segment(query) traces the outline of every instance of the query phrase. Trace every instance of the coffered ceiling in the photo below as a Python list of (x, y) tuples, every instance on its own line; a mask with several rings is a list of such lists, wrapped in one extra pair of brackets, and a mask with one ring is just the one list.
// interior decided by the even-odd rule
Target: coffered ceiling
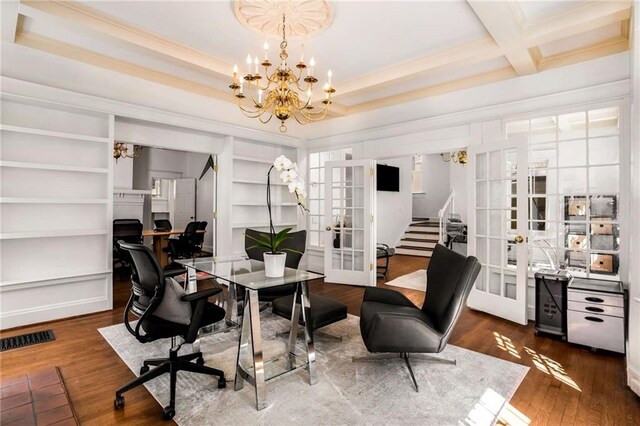
[[(290, 57), (298, 58), (304, 41), (305, 57), (315, 56), (317, 75), (324, 75), (331, 68), (336, 91), (332, 112), (333, 116), (347, 115), (534, 73), (628, 50), (632, 1), (450, 1), (333, 1), (331, 22), (328, 28), (308, 39), (290, 41)], [(260, 55), (264, 38), (240, 24), (230, 1), (84, 1), (22, 0), (19, 4), (13, 41), (18, 44), (135, 77), (230, 102), (236, 101), (228, 87), (234, 62), (241, 65), (247, 54)], [(280, 41), (273, 39), (268, 42), (275, 47)]]

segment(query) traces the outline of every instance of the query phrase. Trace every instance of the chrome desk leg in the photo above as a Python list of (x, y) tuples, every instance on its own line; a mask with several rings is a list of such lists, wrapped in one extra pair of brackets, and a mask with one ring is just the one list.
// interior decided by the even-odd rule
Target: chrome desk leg
[[(185, 289), (186, 293), (192, 293), (197, 291), (197, 272), (195, 268), (186, 267), (186, 272)], [(201, 351), (200, 341), (199, 336), (192, 344), (192, 349), (194, 353)], [(198, 331), (198, 336), (200, 333)]]
[(186, 269), (187, 271), (186, 287), (185, 290), (188, 293), (192, 293), (197, 292), (197, 273), (196, 269), (187, 267)]
[[(258, 293), (256, 290), (252, 290), (246, 289), (245, 303), (246, 302), (243, 318), (242, 331), (239, 343), (238, 356), (234, 389), (238, 390), (242, 389), (243, 384), (240, 369), (242, 368), (240, 364), (241, 352), (242, 348), (248, 345), (247, 341), (250, 337), (253, 362), (253, 366), (256, 400), (256, 406), (257, 410), (263, 410), (266, 406), (266, 389), (264, 365), (260, 325)], [(248, 337), (249, 331), (251, 335)]]
[(300, 292), (299, 284), (296, 284), (296, 289), (294, 293), (292, 310), (290, 327), (289, 342), (288, 350), (290, 354), (295, 354), (295, 346), (297, 338), (299, 317), (300, 317), (300, 305), (296, 303), (296, 301)]
[[(305, 329), (305, 340), (308, 360), (309, 382), (311, 386), (317, 383), (316, 364), (316, 358), (313, 337), (313, 331), (310, 320), (311, 319), (310, 302), (307, 282), (300, 283), (301, 289), (301, 306)], [(293, 332), (290, 337), (290, 341), (295, 338)]]
[(228, 283), (228, 290), (226, 310), (225, 319), (228, 326), (233, 322), (238, 322), (239, 318), (238, 317), (238, 307), (236, 291), (236, 287), (234, 283)]

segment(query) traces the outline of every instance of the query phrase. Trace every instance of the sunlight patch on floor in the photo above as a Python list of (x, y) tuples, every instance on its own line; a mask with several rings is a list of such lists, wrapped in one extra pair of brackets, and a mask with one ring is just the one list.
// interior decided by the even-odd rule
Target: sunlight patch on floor
[(497, 332), (493, 332), (498, 347), (502, 350), (507, 352), (516, 358), (521, 359), (520, 355), (513, 344), (511, 339)]
[(531, 425), (531, 420), (525, 415), (518, 410), (509, 403), (507, 403), (503, 408), (500, 413), (499, 418), (496, 424), (499, 425), (524, 426)]
[(524, 349), (530, 355), (535, 366), (544, 373), (552, 376), (563, 383), (564, 383), (581, 392), (581, 390), (574, 380), (569, 377), (560, 363), (537, 352), (525, 346)]
[(464, 424), (476, 426), (483, 425), (492, 425), (505, 404), (506, 399), (489, 387), (486, 390), (480, 399), (475, 405), (464, 421)]

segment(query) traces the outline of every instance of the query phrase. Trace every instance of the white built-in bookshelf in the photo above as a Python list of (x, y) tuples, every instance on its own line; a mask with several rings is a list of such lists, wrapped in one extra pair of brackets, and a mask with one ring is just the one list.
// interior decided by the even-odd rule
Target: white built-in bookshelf
[(1, 254), (0, 281), (1, 310), (0, 329), (112, 308), (111, 279), (111, 248), (112, 170), (113, 116), (80, 109), (4, 95), (1, 100), (2, 114), (0, 129), (1, 146), (0, 153), (0, 250)]
[[(284, 155), (295, 162), (297, 157), (297, 149), (293, 147), (269, 145), (240, 139), (235, 139), (233, 143), (233, 169), (231, 199), (231, 209), (232, 245), (234, 254), (244, 253), (244, 233), (246, 228), (250, 228), (267, 231), (269, 223), (266, 202), (266, 191), (267, 173), (273, 162), (280, 155)], [(281, 182), (278, 171), (274, 170), (271, 175), (272, 193), (272, 212), (274, 224), (278, 230), (287, 227), (296, 228), (297, 224), (298, 207), (294, 195), (290, 194), (287, 185)]]

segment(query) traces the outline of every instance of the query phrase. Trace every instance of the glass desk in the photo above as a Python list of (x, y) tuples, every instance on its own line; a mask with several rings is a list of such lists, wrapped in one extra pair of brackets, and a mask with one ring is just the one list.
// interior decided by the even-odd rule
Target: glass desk
[[(325, 277), (319, 274), (285, 267), (284, 277), (272, 278), (265, 277), (264, 262), (242, 258), (207, 258), (176, 260), (187, 268), (187, 291), (195, 291), (197, 287), (196, 276), (197, 272), (203, 272), (213, 277), (222, 284), (228, 285), (227, 316), (227, 324), (234, 323), (238, 316), (236, 294), (236, 286), (242, 286), (245, 290), (245, 296), (238, 351), (234, 389), (242, 390), (245, 380), (255, 387), (257, 411), (266, 407), (266, 382), (296, 370), (306, 368), (309, 374), (309, 382), (312, 386), (317, 382), (314, 343), (311, 325), (307, 320), (310, 316), (310, 302), (307, 282)], [(280, 286), (286, 284), (296, 284), (289, 335), (288, 352), (282, 359), (263, 360), (258, 290)], [(304, 337), (305, 357), (298, 356), (295, 352), (299, 318), (302, 314), (305, 330)], [(244, 359), (249, 359), (250, 363), (243, 362)], [(300, 304), (295, 303), (300, 296)], [(242, 356), (248, 352), (248, 357)]]

